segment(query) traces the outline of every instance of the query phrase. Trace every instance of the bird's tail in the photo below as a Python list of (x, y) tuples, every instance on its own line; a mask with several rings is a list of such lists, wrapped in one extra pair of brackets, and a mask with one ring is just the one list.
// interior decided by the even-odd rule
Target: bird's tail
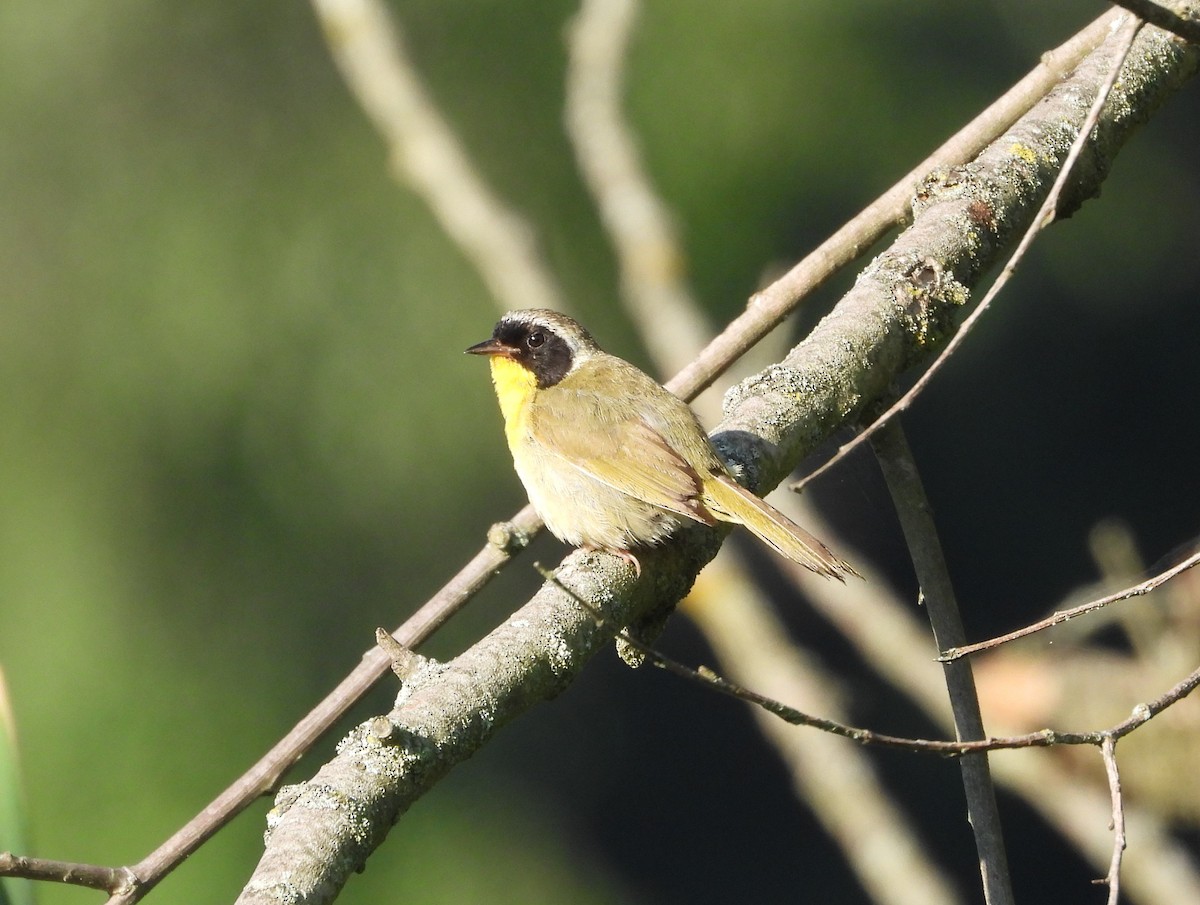
[(720, 520), (743, 525), (779, 554), (823, 576), (836, 578), (842, 582), (848, 574), (861, 577), (848, 563), (841, 560), (819, 540), (769, 504), (725, 475), (714, 475), (703, 487), (703, 503)]

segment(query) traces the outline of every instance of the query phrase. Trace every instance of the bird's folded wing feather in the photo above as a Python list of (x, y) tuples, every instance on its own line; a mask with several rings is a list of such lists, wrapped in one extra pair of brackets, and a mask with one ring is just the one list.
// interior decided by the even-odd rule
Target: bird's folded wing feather
[(718, 522), (700, 503), (701, 477), (670, 445), (665, 438), (637, 413), (614, 420), (608, 410), (578, 404), (573, 406), (571, 418), (550, 417), (534, 419), (530, 425), (531, 438), (541, 446), (544, 454), (551, 455), (608, 486), (639, 500), (707, 525), (714, 525)]

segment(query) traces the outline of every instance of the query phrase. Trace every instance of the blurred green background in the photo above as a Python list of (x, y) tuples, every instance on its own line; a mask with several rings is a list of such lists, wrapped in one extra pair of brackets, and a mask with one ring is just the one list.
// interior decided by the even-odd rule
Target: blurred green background
[[(20, 736), (34, 854), (110, 864), (136, 862), (224, 788), (355, 664), (377, 625), (395, 626), (481, 546), (487, 526), (521, 504), (484, 367), (460, 351), (489, 334), (496, 304), (417, 198), (388, 179), (384, 148), (338, 78), (307, 3), (6, 0), (0, 10), (0, 646)], [(1084, 539), (1091, 524), (1113, 514), (1130, 521), (1151, 559), (1197, 533), (1197, 236), (1200, 232), (1200, 104), (1192, 91), (1176, 99), (1124, 152), (1102, 198), (1050, 233), (1016, 282), (909, 420), (975, 636), (1013, 626), (1093, 574)], [(1098, 2), (709, 3), (651, 0), (644, 9), (630, 59), (628, 108), (656, 183), (678, 214), (695, 290), (716, 323), (732, 317), (769, 273), (799, 258), (1104, 7)], [(343, 902), (790, 902), (801, 887), (817, 902), (865, 901), (740, 709), (650, 672), (632, 674), (604, 656), (568, 694), (525, 718), (423, 800), (343, 895)], [(562, 127), (564, 28), (574, 4), (423, 1), (391, 4), (434, 96), (493, 187), (529, 218), (575, 309), (613, 352), (647, 361), (617, 305), (611, 253), (578, 177)], [(866, 458), (835, 472), (816, 493), (854, 544), (912, 591), (889, 505)], [(259, 855), (265, 802), (237, 820), (166, 881), (152, 901), (232, 901)], [(903, 761), (904, 785), (938, 801), (920, 817), (942, 860), (973, 890), (971, 845), (946, 765)], [(429, 645), (448, 657), (502, 619), (536, 583), (525, 559)], [(1018, 872), (1034, 903), (1087, 882), (1091, 871), (1066, 854), (1052, 880)], [(852, 278), (847, 274), (787, 328), (799, 336)], [(99, 902), (96, 892), (42, 887), (42, 903)], [(705, 656), (682, 623), (666, 639), (682, 657)], [(355, 711), (355, 722), (387, 707), (389, 687)], [(331, 737), (295, 771), (305, 777), (331, 751)], [(542, 539), (534, 555), (551, 561), (559, 548)]]

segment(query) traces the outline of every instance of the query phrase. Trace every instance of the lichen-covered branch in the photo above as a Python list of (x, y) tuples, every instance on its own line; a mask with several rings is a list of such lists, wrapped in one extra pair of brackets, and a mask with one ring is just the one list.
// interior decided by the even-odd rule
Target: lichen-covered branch
[[(968, 165), (930, 174), (916, 190), (913, 224), (861, 273), (856, 283), (818, 327), (778, 365), (742, 383), (727, 395), (725, 428), (746, 433), (760, 420), (770, 425), (756, 444), (763, 485), (774, 486), (830, 431), (888, 394), (893, 377), (920, 360), (951, 333), (975, 285), (1019, 236), (1044, 200), (1101, 84), (1107, 76), (1118, 44), (1112, 38), (1084, 60), (1077, 70)], [(1200, 49), (1155, 28), (1144, 28), (1134, 45), (1097, 126), (1067, 186), (1058, 214), (1060, 219), (1098, 193), (1116, 154), (1137, 128), (1200, 67)]]
[[(550, 584), (484, 640), (445, 665), (428, 665), (409, 680), (388, 720), (395, 728), (381, 734), (376, 721), (359, 727), (344, 740), (337, 755), (310, 781), (282, 792), (261, 862), (238, 902), (328, 902), (381, 842), (396, 819), (449, 769), (479, 748), (504, 723), (559, 692), (612, 636), (608, 626), (635, 623), (677, 601), (718, 545), (719, 537), (699, 528), (683, 532), (671, 545), (642, 557), (644, 575), (634, 583), (610, 556), (576, 553), (560, 569), (559, 581), (605, 615), (603, 625), (563, 589)], [(950, 334), (975, 283), (1034, 214), (1112, 61), (1106, 44), (1084, 62), (1078, 71), (967, 167), (932, 175), (921, 187), (913, 225), (861, 275), (857, 285), (787, 358), (729, 393), (719, 444), (761, 490), (775, 485), (823, 438), (888, 393), (891, 382)], [(1068, 207), (1096, 193), (1116, 152), (1137, 126), (1200, 65), (1200, 52), (1156, 29), (1143, 30), (1082, 163)]]
[[(340, 743), (338, 754), (308, 782), (283, 789), (270, 818), (266, 850), (256, 873), (239, 898), (238, 903), (329, 902), (353, 871), (359, 869), (401, 814), (455, 764), (467, 758), (508, 721), (563, 690), (591, 656), (610, 641), (617, 626), (629, 622), (655, 600), (680, 598), (691, 581), (659, 568), (635, 585), (613, 558), (582, 554), (572, 557), (529, 603), (469, 650), (446, 664), (425, 661), (405, 682), (387, 722), (369, 721), (356, 729)], [(573, 597), (592, 602), (603, 615), (601, 620)], [(694, 574), (701, 565), (693, 562), (685, 574)], [(710, 557), (717, 546), (708, 543)]]

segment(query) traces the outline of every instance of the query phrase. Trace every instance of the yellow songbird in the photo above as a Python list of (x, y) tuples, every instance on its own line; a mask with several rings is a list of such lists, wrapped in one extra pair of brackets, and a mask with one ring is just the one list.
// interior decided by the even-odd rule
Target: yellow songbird
[(498, 322), (490, 339), (467, 348), (466, 353), (488, 356), (514, 465), (532, 504), (552, 534), (569, 544), (616, 553), (631, 562), (640, 575), (640, 565), (632, 549), (659, 543), (685, 519), (712, 526), (720, 522), (742, 524), (778, 553), (824, 576), (838, 578), (857, 573), (817, 539), (734, 480), (689, 406), (635, 366), (600, 349), (586, 329), (569, 317), (545, 308), (511, 311)]

